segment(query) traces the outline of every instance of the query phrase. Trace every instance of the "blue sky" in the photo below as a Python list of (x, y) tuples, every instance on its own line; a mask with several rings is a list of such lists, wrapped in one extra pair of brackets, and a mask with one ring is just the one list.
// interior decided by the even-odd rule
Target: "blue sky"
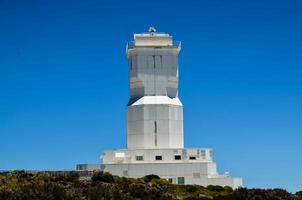
[(230, 171), (232, 175), (243, 177), (246, 187), (282, 187), (291, 191), (302, 190), (302, 68), (302, 5), (301, 1), (279, 1), (275, 0), (243, 1), (192, 0), (180, 1), (141, 1), (59, 0), (36, 0), (22, 1), (0, 0), (0, 169), (73, 169), (77, 163), (98, 163), (101, 150), (108, 148), (126, 148), (125, 108), (128, 98), (128, 74), (125, 50), (126, 42), (133, 39), (133, 33), (145, 32), (151, 24), (159, 31), (171, 33), (175, 40), (182, 40), (182, 50), (180, 56), (180, 84), (179, 95), (184, 105), (185, 129), (185, 146), (190, 147), (209, 147), (214, 149), (214, 157), (220, 172)]

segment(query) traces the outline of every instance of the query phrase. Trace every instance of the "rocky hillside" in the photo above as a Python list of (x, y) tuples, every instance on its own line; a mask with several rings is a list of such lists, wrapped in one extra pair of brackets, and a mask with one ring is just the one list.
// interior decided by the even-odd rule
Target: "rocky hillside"
[(169, 182), (154, 175), (150, 175), (139, 179), (112, 176), (110, 173), (95, 172), (90, 181), (83, 181), (79, 180), (79, 175), (75, 172), (68, 173), (63, 175), (52, 175), (47, 173), (39, 172), (14, 171), (10, 172), (0, 173), (0, 200), (59, 200), (63, 199), (78, 200), (97, 200), (114, 199), (118, 200), (143, 199), (160, 199), (164, 200), (181, 199), (199, 199), (204, 200), (208, 199), (221, 200), (223, 199), (230, 200), (302, 200), (302, 191), (295, 194), (290, 193), (282, 189), (253, 189), (241, 188), (233, 191), (230, 187), (212, 186), (205, 187), (194, 185), (180, 185), (170, 184)]

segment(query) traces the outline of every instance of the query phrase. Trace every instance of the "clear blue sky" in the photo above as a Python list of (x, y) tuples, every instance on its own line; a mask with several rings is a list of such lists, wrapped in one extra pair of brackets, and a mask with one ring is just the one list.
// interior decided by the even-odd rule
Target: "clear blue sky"
[(184, 106), (185, 128), (185, 146), (190, 147), (209, 147), (214, 149), (214, 157), (220, 172), (229, 171), (235, 176), (242, 176), (247, 187), (283, 187), (291, 191), (302, 190), (302, 9), (302, 4), (300, 0), (242, 1), (193, 0), (179, 1), (141, 1), (59, 0), (34, 0), (22, 1), (0, 0), (0, 169), (73, 169), (77, 163), (98, 163), (101, 150), (108, 148), (126, 148), (125, 108), (128, 98), (128, 72), (125, 51), (126, 42), (133, 39), (133, 33), (146, 31), (150, 25), (154, 25), (159, 31), (171, 33), (175, 40), (182, 40), (182, 51), (180, 55), (180, 85), (179, 94)]

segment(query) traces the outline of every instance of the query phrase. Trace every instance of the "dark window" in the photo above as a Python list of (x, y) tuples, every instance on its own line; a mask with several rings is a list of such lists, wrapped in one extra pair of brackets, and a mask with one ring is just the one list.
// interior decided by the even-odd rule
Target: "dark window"
[(184, 184), (184, 180), (185, 182), (184, 178), (185, 177), (178, 177), (178, 184)]
[(155, 160), (162, 160), (162, 156), (155, 156)]
[(136, 160), (139, 161), (143, 161), (143, 156), (136, 156)]
[(196, 160), (196, 157), (194, 156), (190, 156), (189, 159), (192, 160)]
[(153, 57), (154, 69), (156, 67), (155, 56), (154, 54)]
[(155, 141), (155, 146), (157, 146), (157, 123), (158, 122), (154, 121), (154, 128), (155, 138), (154, 143)]
[(175, 155), (175, 160), (181, 160), (181, 155)]
[(173, 183), (173, 179), (171, 178), (170, 178), (167, 180), (171, 183)]
[(129, 61), (130, 65), (130, 69), (134, 68), (132, 66), (132, 58), (130, 58)]

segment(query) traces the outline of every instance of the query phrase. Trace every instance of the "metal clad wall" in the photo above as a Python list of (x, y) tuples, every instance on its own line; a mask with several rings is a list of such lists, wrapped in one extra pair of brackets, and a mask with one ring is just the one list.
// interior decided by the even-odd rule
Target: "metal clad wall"
[[(130, 87), (130, 98), (136, 97), (141, 97), (145, 95), (167, 95), (172, 98), (177, 97), (178, 81), (178, 48), (166, 48), (162, 47), (159, 49), (153, 47), (143, 48), (133, 48), (128, 54), (129, 65)], [(139, 89), (142, 87), (144, 89)]]
[(178, 106), (166, 104), (167, 105), (159, 104), (143, 104), (141, 105), (129, 106), (127, 110), (127, 138), (128, 148), (183, 148), (183, 125), (182, 106)]
[[(183, 148), (183, 126), (182, 105), (177, 106), (173, 105), (173, 99), (178, 99), (177, 93), (178, 89), (178, 54), (181, 49), (177, 46), (172, 46), (172, 37), (167, 34), (161, 35), (157, 39), (158, 34), (147, 34), (142, 36), (137, 35), (136, 38), (141, 42), (135, 42), (135, 45), (127, 49), (127, 53), (129, 64), (130, 98), (127, 110), (127, 142), (128, 148)], [(148, 96), (164, 96), (168, 98), (168, 102), (163, 102), (159, 99), (153, 99), (151, 103), (142, 102), (136, 103), (140, 98)], [(154, 40), (154, 45), (151, 44)], [(162, 37), (162, 42), (160, 41)]]

